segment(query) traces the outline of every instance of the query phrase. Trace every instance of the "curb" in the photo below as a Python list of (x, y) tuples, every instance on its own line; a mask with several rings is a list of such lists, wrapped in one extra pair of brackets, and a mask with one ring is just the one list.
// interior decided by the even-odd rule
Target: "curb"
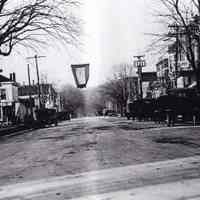
[(28, 128), (27, 127), (23, 125), (19, 125), (19, 126), (12, 127), (0, 129), (0, 137), (12, 134), (19, 131), (27, 130)]

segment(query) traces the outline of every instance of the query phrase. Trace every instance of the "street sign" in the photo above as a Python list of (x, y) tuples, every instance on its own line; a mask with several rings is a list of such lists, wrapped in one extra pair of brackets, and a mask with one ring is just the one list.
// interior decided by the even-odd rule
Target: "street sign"
[(135, 60), (134, 62), (134, 66), (137, 67), (145, 67), (146, 65), (146, 61), (144, 60)]

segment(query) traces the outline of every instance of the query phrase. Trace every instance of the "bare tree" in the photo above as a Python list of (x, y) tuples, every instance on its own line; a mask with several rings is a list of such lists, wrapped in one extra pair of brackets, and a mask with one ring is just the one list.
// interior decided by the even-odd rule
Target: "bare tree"
[[(121, 115), (123, 115), (124, 114), (128, 98), (129, 98), (130, 92), (130, 81), (132, 81), (133, 74), (133, 66), (130, 65), (125, 63), (121, 63), (123, 64), (115, 65), (113, 68), (113, 78), (112, 78), (109, 80), (103, 85), (101, 87), (102, 94), (115, 103), (116, 103), (119, 108)], [(135, 95), (137, 92), (138, 91), (135, 91)]]
[(100, 87), (94, 87), (96, 88), (87, 89), (86, 93), (85, 91), (86, 103), (86, 110), (89, 115), (102, 115), (103, 113), (103, 109), (105, 108), (105, 104), (106, 96), (102, 95)]
[(187, 1), (179, 0), (159, 0), (164, 7), (166, 12), (158, 14), (159, 17), (163, 19), (162, 21), (166, 26), (174, 29), (174, 33), (167, 32), (163, 34), (154, 34), (160, 38), (156, 41), (161, 41), (168, 45), (170, 42), (174, 42), (175, 48), (179, 48), (179, 52), (181, 51), (185, 53), (187, 59), (195, 73), (196, 77), (197, 85), (197, 89), (199, 93), (200, 91), (200, 35), (200, 0), (185, 0)]
[(79, 5), (78, 0), (17, 0), (1, 0), (0, 3), (0, 55), (7, 56), (11, 53), (14, 46), (19, 45), (30, 48), (36, 50), (42, 46), (49, 44), (49, 41), (58, 40), (63, 43), (68, 44), (74, 44), (77, 42), (80, 35), (80, 21), (73, 13), (73, 9)]
[(72, 114), (73, 116), (77, 116), (77, 114), (83, 114), (85, 105), (85, 100), (84, 95), (80, 89), (78, 89), (70, 85), (65, 85), (62, 89), (60, 93), (61, 98), (63, 102), (63, 106), (65, 110)]

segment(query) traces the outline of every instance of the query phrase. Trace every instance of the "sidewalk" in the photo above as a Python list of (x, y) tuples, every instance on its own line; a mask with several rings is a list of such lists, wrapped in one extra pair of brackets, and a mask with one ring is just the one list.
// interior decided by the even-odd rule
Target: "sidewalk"
[(108, 193), (97, 195), (86, 196), (84, 197), (73, 199), (76, 200), (101, 200), (99, 199), (106, 200), (137, 200), (200, 200), (200, 190), (199, 192), (200, 184), (200, 179), (192, 179), (190, 180), (186, 180), (170, 183), (156, 185), (133, 189), (125, 191), (121, 191)]
[(0, 199), (20, 199), (39, 200), (70, 199), (85, 200), (83, 199), (92, 200), (100, 199), (119, 200), (125, 199), (144, 200), (149, 199), (155, 200), (162, 199), (167, 200), (184, 199), (197, 200), (200, 196), (200, 156), (195, 156), (186, 158), (136, 165), (108, 169), (72, 175), (58, 177), (54, 177), (45, 179), (0, 187)]
[(1, 127), (0, 130), (0, 137), (3, 136), (7, 135), (20, 131), (24, 130), (27, 128), (22, 124), (18, 125), (16, 125), (5, 127)]

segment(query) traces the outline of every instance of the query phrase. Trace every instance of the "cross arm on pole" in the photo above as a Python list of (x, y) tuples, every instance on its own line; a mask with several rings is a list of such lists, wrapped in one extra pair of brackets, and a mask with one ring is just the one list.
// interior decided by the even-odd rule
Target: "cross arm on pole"
[(140, 55), (136, 56), (132, 56), (135, 58), (140, 59), (145, 57), (145, 55)]

